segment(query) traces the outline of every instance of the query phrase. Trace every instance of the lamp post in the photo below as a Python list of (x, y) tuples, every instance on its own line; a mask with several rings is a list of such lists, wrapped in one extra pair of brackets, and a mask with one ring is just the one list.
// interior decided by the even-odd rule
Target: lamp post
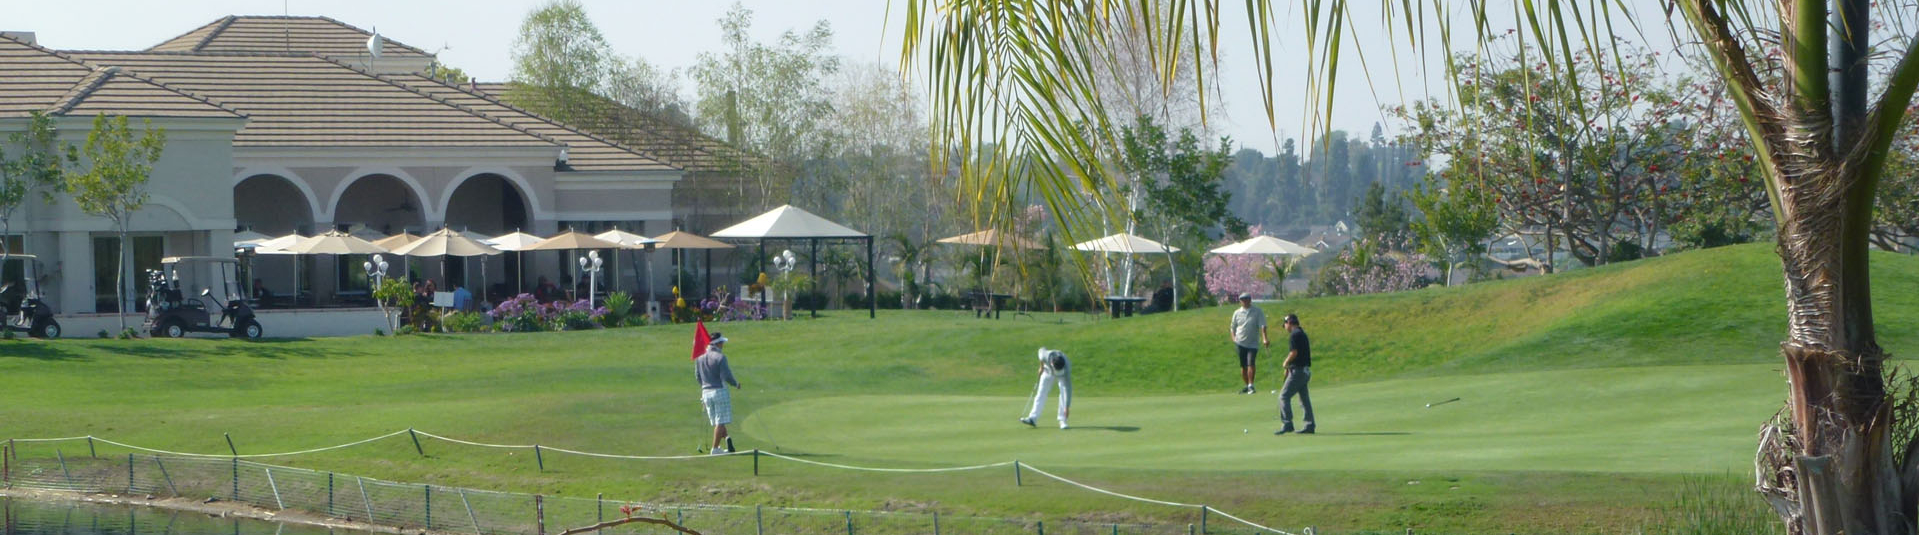
[(363, 267), (367, 273), (371, 283), (368, 294), (375, 302), (386, 320), (389, 329), (394, 331), (397, 336), (397, 328), (395, 316), (387, 311), (383, 300), (377, 296), (384, 281), (389, 265), (384, 259), (382, 255), (374, 254), (369, 260), (363, 263)]
[(779, 255), (775, 256), (772, 260), (774, 267), (781, 271), (782, 298), (785, 309), (782, 314), (783, 317), (790, 318), (794, 304), (790, 298), (790, 273), (796, 265), (796, 257), (792, 251), (786, 249)]
[(601, 271), (603, 262), (596, 251), (589, 251), (588, 256), (579, 258), (578, 262), (581, 270), (586, 273), (589, 279), (588, 296), (589, 308), (594, 307), (594, 295), (596, 290), (597, 280), (597, 273)]

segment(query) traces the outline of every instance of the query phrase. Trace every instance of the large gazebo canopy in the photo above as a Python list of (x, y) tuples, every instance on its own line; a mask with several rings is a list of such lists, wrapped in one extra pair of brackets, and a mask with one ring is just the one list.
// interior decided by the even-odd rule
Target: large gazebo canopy
[[(811, 247), (812, 276), (817, 280), (818, 247), (820, 242), (829, 240), (857, 242), (864, 241), (867, 251), (866, 301), (869, 305), (869, 318), (876, 318), (875, 277), (875, 255), (873, 239), (870, 235), (841, 225), (791, 205), (785, 205), (712, 234), (714, 238), (758, 241), (762, 271), (766, 265), (765, 241), (773, 240), (808, 241)], [(817, 313), (818, 302), (812, 312)]]

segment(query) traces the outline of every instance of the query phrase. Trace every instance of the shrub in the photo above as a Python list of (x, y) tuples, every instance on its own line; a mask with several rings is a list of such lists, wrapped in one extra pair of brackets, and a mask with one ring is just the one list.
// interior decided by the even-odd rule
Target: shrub
[(97, 338), (102, 339), (110, 339), (111, 337), (109, 331), (105, 329), (101, 329), (97, 334)]
[(606, 313), (599, 319), (602, 325), (609, 328), (621, 327), (627, 325), (631, 316), (637, 320), (637, 316), (633, 316), (634, 304), (632, 297), (625, 292), (612, 292), (605, 300), (605, 307)]
[(547, 308), (531, 295), (523, 293), (504, 301), (487, 313), (494, 321), (497, 328), (506, 332), (535, 332), (545, 330), (547, 323), (542, 317), (542, 310)]
[(457, 312), (448, 316), (443, 323), (449, 332), (463, 333), (471, 333), (482, 332), (486, 325), (486, 316), (479, 312)]
[(123, 329), (118, 338), (125, 340), (136, 339), (140, 337), (141, 335), (140, 331), (131, 327)]

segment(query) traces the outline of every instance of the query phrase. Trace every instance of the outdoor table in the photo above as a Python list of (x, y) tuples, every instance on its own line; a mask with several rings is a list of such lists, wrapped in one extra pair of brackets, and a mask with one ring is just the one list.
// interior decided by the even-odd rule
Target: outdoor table
[(975, 304), (974, 309), (976, 318), (984, 317), (998, 320), (1005, 301), (1011, 298), (1011, 294), (980, 292), (971, 292), (970, 296)]
[(1121, 317), (1122, 309), (1126, 318), (1132, 316), (1137, 305), (1146, 301), (1144, 297), (1114, 296), (1106, 296), (1105, 301), (1109, 303), (1109, 309), (1113, 318), (1117, 318)]

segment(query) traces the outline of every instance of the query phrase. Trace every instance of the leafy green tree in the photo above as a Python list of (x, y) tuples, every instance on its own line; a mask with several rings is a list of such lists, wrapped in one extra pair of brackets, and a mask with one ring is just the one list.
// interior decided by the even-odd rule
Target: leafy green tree
[(65, 189), (84, 213), (110, 219), (118, 234), (119, 248), (115, 294), (118, 300), (117, 310), (121, 329), (126, 330), (126, 310), (130, 301), (125, 275), (130, 259), (129, 224), (134, 214), (141, 209), (149, 197), (146, 187), (154, 163), (161, 157), (166, 145), (166, 130), (152, 128), (150, 120), (142, 120), (143, 128), (137, 135), (129, 126), (126, 116), (109, 117), (103, 114), (96, 116), (86, 140), (80, 151), (80, 168), (65, 173)]
[(835, 140), (827, 123), (834, 115), (827, 77), (839, 71), (841, 59), (832, 53), (832, 29), (822, 20), (806, 32), (786, 31), (771, 45), (750, 39), (753, 12), (736, 3), (720, 20), (723, 48), (720, 53), (701, 53), (690, 74), (698, 89), (697, 118), (704, 130), (733, 144), (782, 164), (754, 173), (762, 209), (786, 198), (798, 165), (828, 152)]
[(530, 95), (512, 95), (514, 102), (543, 102), (542, 108), (534, 110), (563, 122), (578, 123), (590, 109), (588, 95), (601, 90), (608, 75), (613, 54), (599, 30), (588, 17), (584, 7), (578, 0), (550, 0), (529, 13), (522, 22), (512, 49), (513, 66), (510, 79), (518, 83), (514, 91), (535, 93)]
[[(1197, 266), (1200, 258), (1194, 246), (1204, 244), (1210, 233), (1216, 232), (1231, 236), (1245, 236), (1247, 224), (1227, 208), (1230, 198), (1223, 186), (1224, 171), (1231, 161), (1228, 141), (1222, 138), (1213, 150), (1202, 146), (1192, 130), (1181, 129), (1177, 139), (1172, 139), (1166, 131), (1147, 116), (1139, 116), (1133, 125), (1121, 132), (1124, 158), (1121, 165), (1136, 178), (1143, 193), (1143, 201), (1134, 215), (1134, 219), (1156, 229), (1162, 240), (1169, 245), (1180, 243), (1189, 266)], [(1174, 279), (1178, 281), (1178, 260), (1169, 264)], [(1175, 295), (1175, 310), (1179, 300)], [(1175, 285), (1176, 291), (1183, 281)]]
[[(25, 130), (7, 135), (7, 144), (0, 146), (0, 265), (4, 265), (6, 259), (12, 252), (6, 238), (11, 235), (12, 218), (16, 211), (32, 199), (34, 192), (40, 193), (44, 201), (52, 203), (52, 193), (49, 188), (60, 184), (63, 166), (72, 156), (72, 147), (63, 147), (57, 142), (54, 123), (51, 117), (37, 111), (31, 113)], [(5, 151), (9, 144), (21, 151), (16, 155), (10, 155)]]
[(1485, 188), (1463, 187), (1460, 183), (1467, 178), (1448, 173), (1447, 180), (1453, 187), (1445, 189), (1425, 184), (1418, 186), (1408, 195), (1423, 217), (1412, 222), (1411, 227), (1424, 253), (1445, 263), (1444, 277), (1447, 285), (1451, 284), (1453, 271), (1462, 264), (1477, 264), (1471, 261), (1485, 252), (1485, 243), (1498, 228), (1498, 210)]
[(1379, 182), (1372, 182), (1353, 210), (1359, 228), (1358, 233), (1361, 238), (1376, 242), (1390, 250), (1405, 250), (1411, 237), (1411, 222), (1398, 194), (1388, 194), (1385, 185)]

